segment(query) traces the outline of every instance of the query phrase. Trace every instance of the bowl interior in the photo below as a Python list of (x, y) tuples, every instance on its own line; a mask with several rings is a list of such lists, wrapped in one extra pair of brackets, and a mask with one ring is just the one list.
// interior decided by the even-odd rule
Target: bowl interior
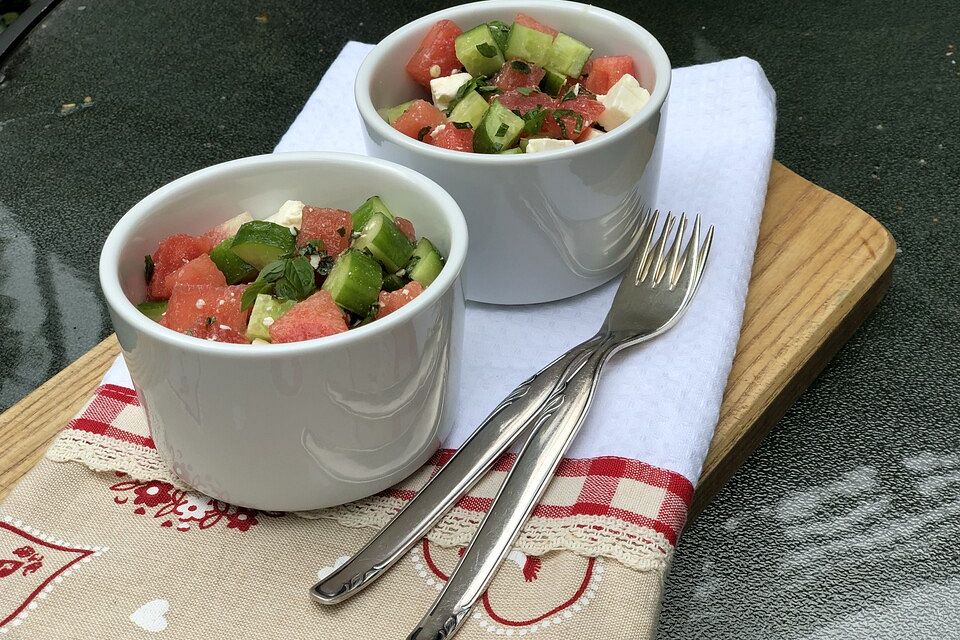
[(196, 172), (173, 182), (150, 195), (133, 208), (118, 224), (105, 245), (104, 256), (116, 255), (116, 271), (123, 294), (134, 303), (145, 299), (144, 256), (153, 252), (161, 239), (175, 233), (199, 234), (247, 210), (258, 220), (270, 216), (287, 200), (298, 200), (317, 206), (354, 210), (368, 197), (379, 194), (394, 213), (412, 220), (419, 235), (429, 237), (449, 260), (453, 270), (459, 270), (457, 254), (465, 253), (466, 236), (459, 210), (447, 194), (426, 179), (404, 168), (381, 161), (340, 154), (275, 154), (229, 162)]
[(572, 36), (594, 48), (593, 56), (616, 55), (629, 55), (633, 57), (641, 85), (653, 94), (657, 85), (656, 66), (665, 64), (668, 73), (670, 64), (657, 40), (633, 21), (603, 9), (578, 3), (537, 0), (524, 1), (494, 0), (465, 5), (440, 11), (413, 22), (390, 35), (380, 43), (376, 66), (370, 70), (369, 95), (375, 109), (390, 107), (413, 98), (426, 97), (428, 93), (405, 73), (404, 67), (430, 26), (440, 19), (450, 19), (466, 30), (480, 23), (496, 19), (511, 23), (517, 13), (521, 12)]

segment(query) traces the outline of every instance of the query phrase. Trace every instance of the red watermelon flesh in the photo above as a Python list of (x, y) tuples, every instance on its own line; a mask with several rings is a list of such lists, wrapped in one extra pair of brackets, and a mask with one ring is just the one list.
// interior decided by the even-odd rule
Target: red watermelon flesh
[(473, 129), (458, 129), (450, 123), (438, 132), (435, 130), (431, 136), (430, 144), (440, 147), (457, 151), (473, 152)]
[[(432, 26), (420, 43), (419, 47), (407, 63), (406, 70), (411, 77), (420, 84), (429, 89), (431, 79), (442, 76), (446, 76), (463, 67), (456, 55), (454, 41), (463, 31), (451, 20), (441, 20)], [(431, 74), (430, 69), (435, 65), (439, 67), (439, 73), (435, 75)]]
[(168, 276), (166, 285), (170, 287), (171, 291), (181, 284), (198, 285), (226, 286), (227, 282), (224, 275), (208, 255), (204, 254), (189, 262)]
[(174, 288), (161, 324), (176, 331), (208, 340), (231, 342), (248, 342), (243, 336), (251, 311), (241, 311), (241, 297), (247, 285), (219, 286), (204, 284), (180, 284)]
[(515, 23), (520, 24), (523, 26), (537, 30), (555, 37), (559, 32), (551, 27), (550, 27), (539, 22), (533, 18), (520, 12), (515, 18)]
[(190, 261), (208, 252), (212, 247), (208, 239), (195, 237), (185, 234), (175, 234), (164, 239), (160, 242), (157, 249), (152, 255), (154, 269), (152, 277), (147, 284), (147, 299), (152, 300), (165, 300), (171, 296), (172, 287), (166, 284), (167, 277)]
[(429, 132), (421, 135), (421, 131), (431, 131), (437, 126), (445, 121), (444, 115), (435, 106), (424, 100), (417, 100), (394, 122), (393, 127), (405, 135), (429, 143), (433, 140)]
[(376, 316), (377, 320), (399, 309), (414, 299), (424, 291), (422, 285), (414, 280), (399, 289), (391, 292), (380, 291), (379, 300), (380, 307)]
[(397, 216), (395, 219), (395, 223), (397, 226), (412, 243), (417, 241), (415, 229), (413, 223), (408, 219)]
[(524, 95), (515, 89), (501, 94), (498, 98), (502, 105), (512, 111), (519, 111), (522, 115), (537, 107), (555, 108), (556, 104), (556, 100), (550, 96), (538, 90), (532, 92), (528, 95)]
[(568, 110), (579, 114), (582, 120), (578, 123), (576, 116), (568, 114), (560, 116), (559, 120), (563, 122), (563, 129), (559, 124), (558, 120), (555, 115), (548, 116), (541, 130), (548, 136), (561, 139), (576, 139), (595, 122), (603, 112), (605, 108), (600, 102), (585, 96), (579, 96), (571, 100), (564, 101), (558, 105), (557, 110)]
[(209, 241), (212, 248), (224, 240), (236, 234), (242, 224), (252, 221), (254, 217), (249, 213), (245, 212), (226, 221), (203, 234), (201, 237)]
[(308, 241), (319, 239), (323, 241), (327, 254), (336, 257), (349, 246), (352, 230), (352, 217), (350, 212), (338, 209), (322, 208), (305, 205), (302, 211), (302, 221), (300, 231), (297, 237), (297, 247), (304, 247)]
[(590, 63), (589, 67), (585, 67), (584, 73), (586, 77), (583, 82), (584, 87), (595, 94), (600, 95), (606, 94), (609, 90), (623, 75), (628, 74), (636, 76), (633, 60), (630, 56), (608, 56), (593, 59)]
[[(492, 84), (496, 85), (503, 91), (510, 91), (522, 87), (538, 87), (545, 74), (544, 69), (537, 65), (525, 63), (514, 66), (514, 61), (508, 61), (501, 68), (492, 78)], [(527, 70), (522, 70), (525, 64)], [(518, 66), (522, 67), (520, 69), (516, 68)]]
[(346, 331), (348, 328), (342, 312), (334, 302), (329, 292), (321, 290), (293, 306), (288, 312), (284, 314), (269, 328), (272, 342), (277, 343), (295, 342), (323, 337)]

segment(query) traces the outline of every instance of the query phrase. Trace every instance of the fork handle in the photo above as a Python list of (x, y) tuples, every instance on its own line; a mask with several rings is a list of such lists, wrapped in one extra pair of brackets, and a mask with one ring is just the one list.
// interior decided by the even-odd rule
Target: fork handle
[(441, 640), (449, 638), (462, 626), (472, 608), (485, 591), (516, 540), (523, 526), (542, 496), (563, 456), (576, 435), (586, 416), (602, 366), (612, 351), (610, 342), (604, 342), (592, 351), (586, 361), (567, 381), (558, 395), (537, 419), (537, 424), (528, 437), (514, 465), (500, 489), (474, 537), (436, 602), (409, 636), (407, 640)]
[(335, 604), (350, 597), (377, 579), (398, 560), (439, 521), (450, 508), (457, 503), (534, 420), (561, 380), (570, 363), (599, 344), (600, 336), (595, 336), (566, 353), (519, 386), (501, 402), (452, 457), (399, 513), (365, 546), (334, 572), (313, 586), (310, 592), (313, 599), (325, 604)]

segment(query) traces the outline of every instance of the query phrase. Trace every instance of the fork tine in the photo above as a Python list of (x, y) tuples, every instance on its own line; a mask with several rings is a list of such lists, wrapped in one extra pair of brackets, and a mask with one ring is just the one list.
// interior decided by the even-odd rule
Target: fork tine
[(661, 261), (655, 274), (654, 285), (659, 285), (665, 275), (669, 273), (668, 284), (676, 267), (680, 251), (680, 247), (685, 234), (687, 222), (685, 214), (681, 213), (676, 234), (664, 260)]
[[(697, 249), (699, 245), (700, 228), (701, 224), (700, 216), (698, 214), (695, 218), (691, 235), (674, 269), (671, 273), (670, 286), (672, 290), (679, 285), (681, 278), (688, 266), (697, 264)], [(696, 271), (695, 267), (691, 270)]]
[[(670, 212), (668, 212), (664, 224), (663, 229), (653, 249), (645, 259), (639, 280), (642, 282), (646, 281), (648, 276), (655, 274), (661, 262), (668, 235), (672, 228), (675, 221), (675, 216)], [(651, 278), (651, 285), (654, 279), (655, 278)]]
[(634, 259), (628, 272), (634, 273), (634, 284), (639, 285), (642, 269), (649, 252), (651, 239), (659, 218), (659, 210), (654, 210), (645, 214), (641, 227), (641, 232)]
[(712, 224), (708, 230), (705, 240), (698, 253), (697, 280), (699, 282), (703, 272), (711, 247), (714, 234), (714, 227)]

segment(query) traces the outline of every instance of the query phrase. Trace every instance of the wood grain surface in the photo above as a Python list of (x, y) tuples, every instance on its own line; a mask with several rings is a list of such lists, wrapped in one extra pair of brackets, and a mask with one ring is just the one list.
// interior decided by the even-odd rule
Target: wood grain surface
[[(740, 341), (716, 430), (690, 516), (698, 514), (883, 297), (889, 284), (896, 242), (881, 224), (848, 202), (798, 176), (777, 162), (772, 169)], [(109, 337), (0, 416), (0, 500), (37, 461), (57, 432), (80, 409), (120, 350), (115, 336)]]

